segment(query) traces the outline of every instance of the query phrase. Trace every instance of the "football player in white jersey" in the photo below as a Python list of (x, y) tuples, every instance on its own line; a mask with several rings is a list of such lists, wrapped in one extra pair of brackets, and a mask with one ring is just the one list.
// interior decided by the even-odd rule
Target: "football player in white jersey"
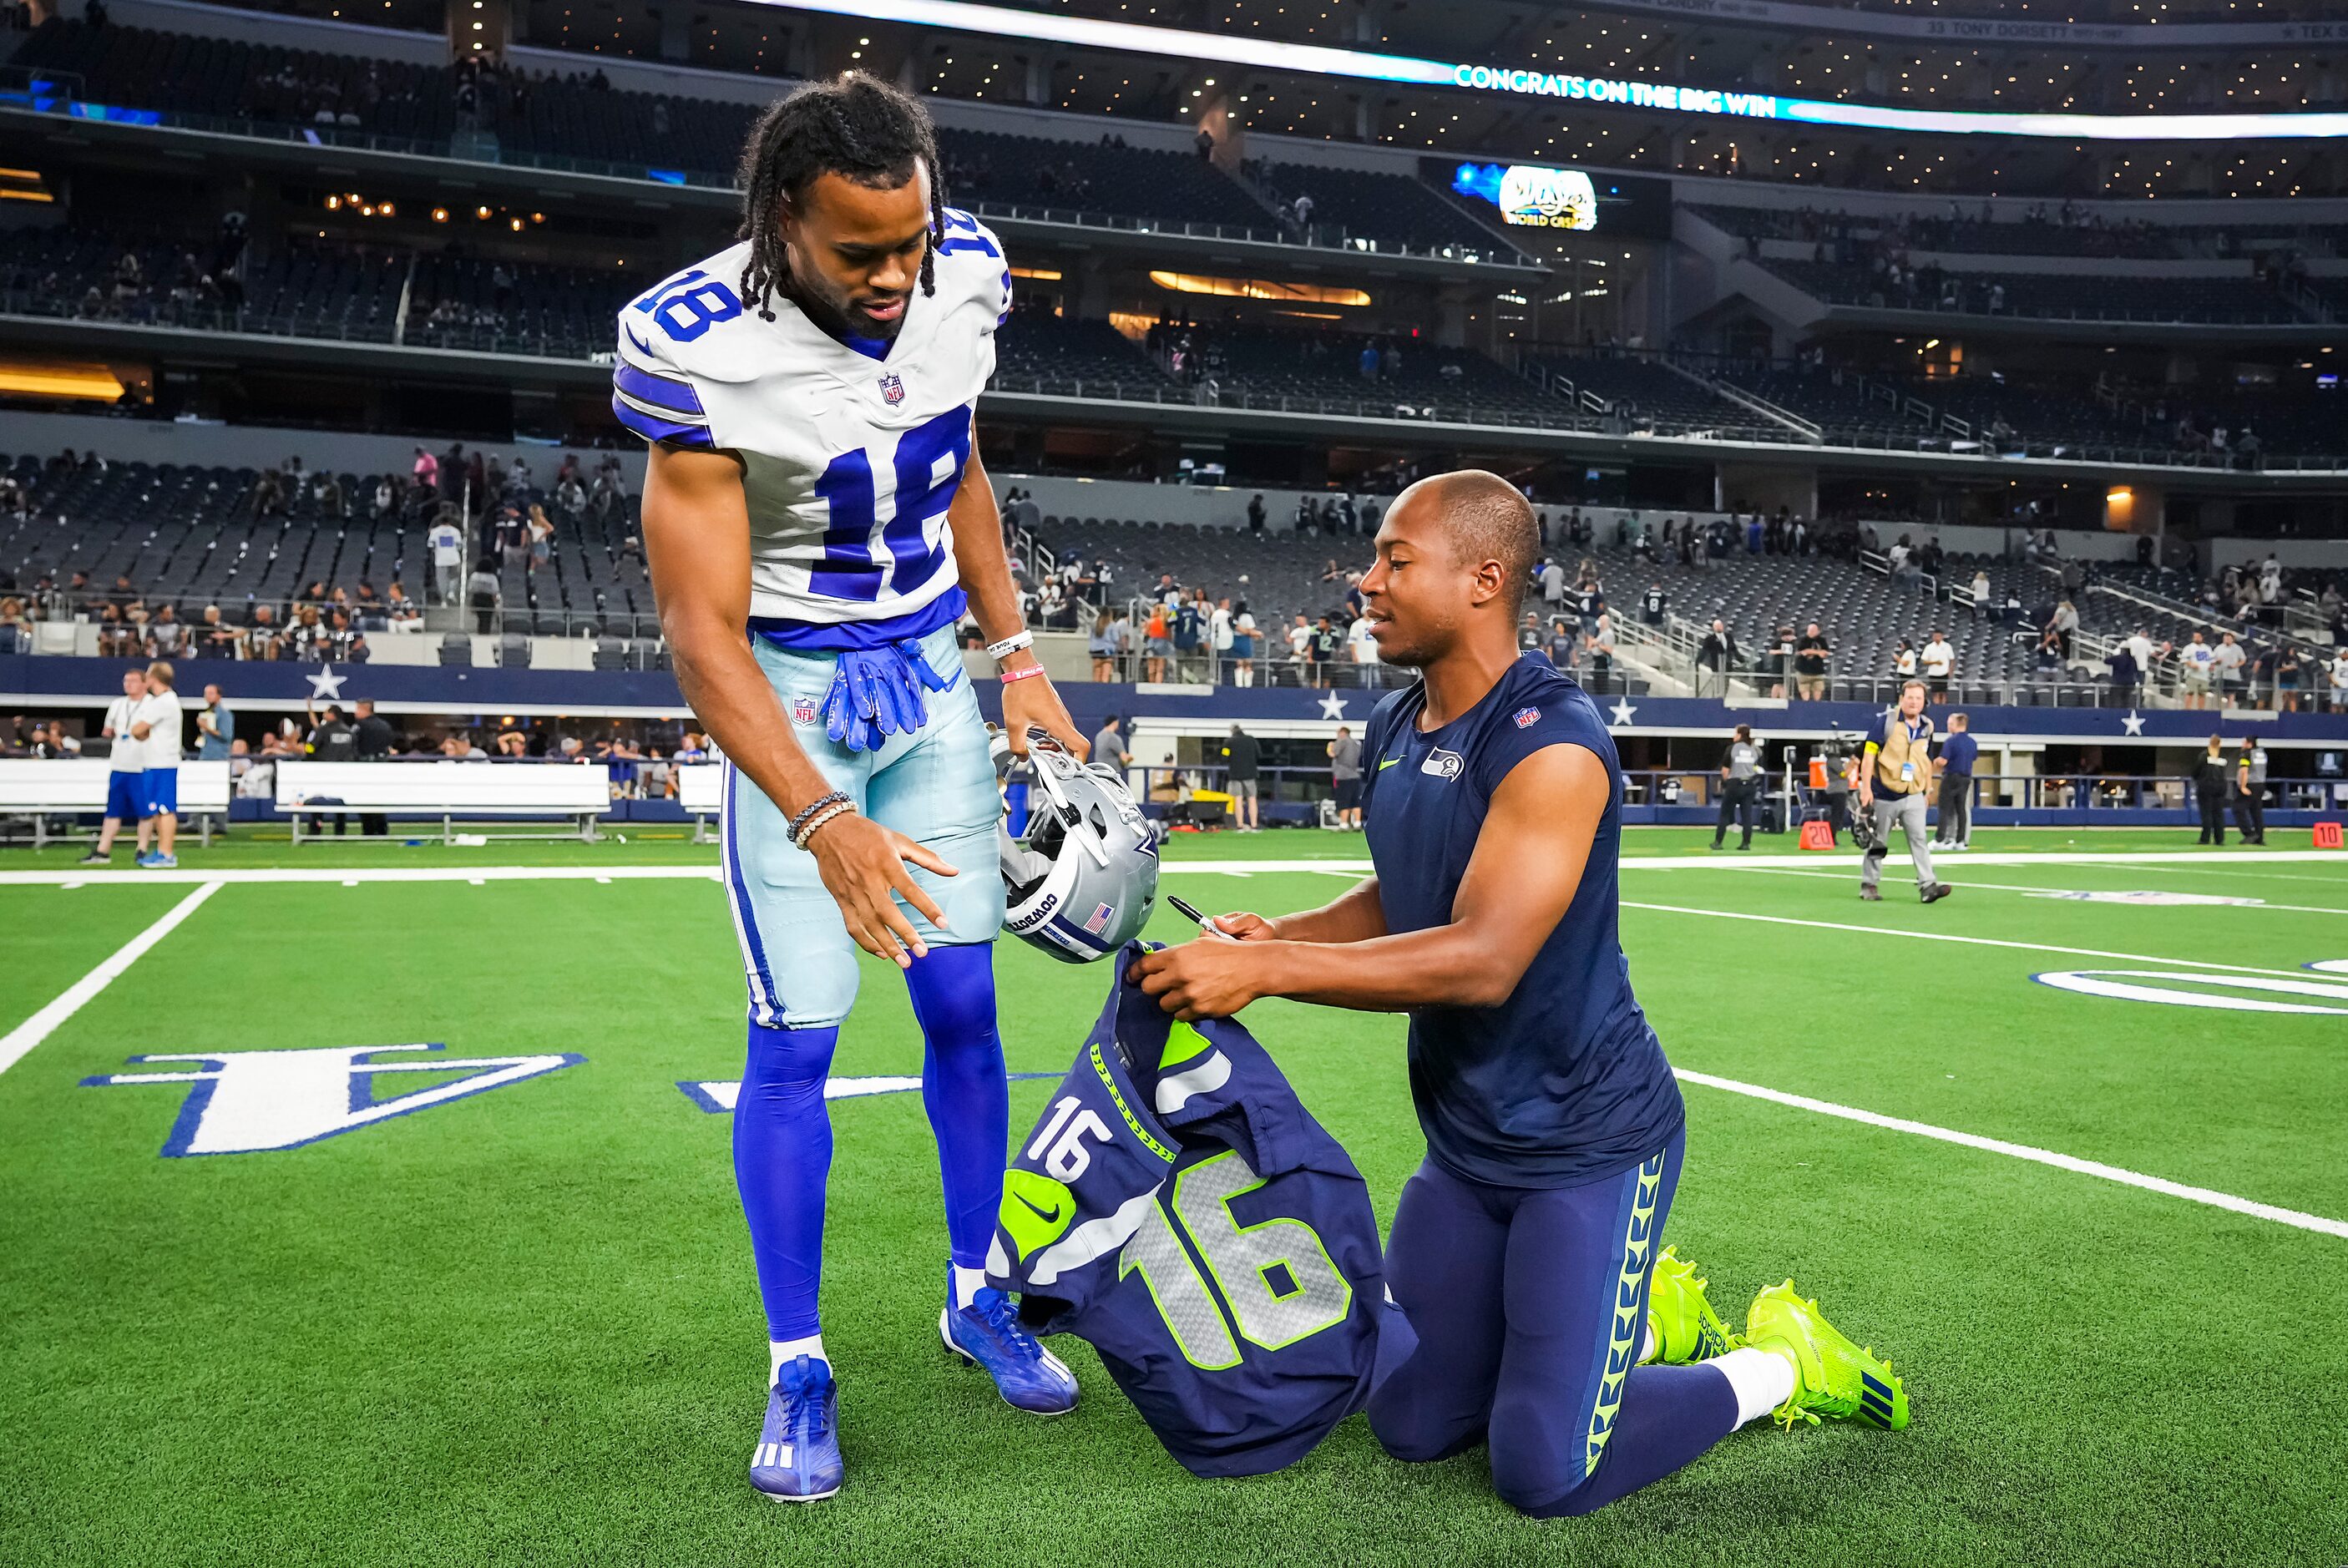
[(726, 758), (721, 855), (750, 995), (747, 1059), (734, 1122), (735, 1163), (769, 1327), (771, 1397), (749, 1476), (760, 1492), (792, 1501), (829, 1496), (841, 1484), (836, 1386), (819, 1333), (818, 1292), (830, 1135), (822, 1093), (839, 1027), (856, 994), (858, 945), (903, 968), (925, 1040), (923, 1098), (939, 1144), (951, 1259), (939, 1332), (1020, 1408), (1055, 1414), (1075, 1406), (1075, 1377), (1019, 1326), (1013, 1303), (983, 1281), (1008, 1141), (1007, 1098), (990, 960), (1004, 911), (995, 839), (1000, 803), (983, 723), (953, 635), (966, 605), (998, 663), (1005, 726), (1019, 746), (1034, 723), (1082, 756), (1085, 745), (1028, 645), (1004, 552), (996, 503), (974, 448), (974, 405), (994, 366), (993, 335), (1009, 306), (1008, 269), (994, 235), (943, 202), (934, 134), (921, 106), (891, 87), (856, 73), (801, 88), (764, 114), (745, 150), (743, 242), (664, 281), (621, 311), (613, 403), (619, 418), (652, 443), (643, 504), (644, 536), (660, 613), (684, 695)]

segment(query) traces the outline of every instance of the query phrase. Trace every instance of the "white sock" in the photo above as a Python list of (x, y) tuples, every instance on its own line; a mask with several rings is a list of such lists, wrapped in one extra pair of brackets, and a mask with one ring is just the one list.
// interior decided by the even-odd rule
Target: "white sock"
[(778, 1380), (781, 1367), (802, 1355), (828, 1366), (828, 1357), (819, 1334), (789, 1340), (770, 1340), (770, 1387)]
[(1660, 1342), (1651, 1315), (1645, 1323), (1643, 1345), (1637, 1359), (1637, 1364), (1645, 1365), (1653, 1361), (1660, 1350)]
[(952, 1268), (956, 1309), (968, 1307), (972, 1305), (977, 1293), (986, 1283), (983, 1268), (953, 1264)]
[(1728, 1379), (1737, 1402), (1739, 1426), (1774, 1410), (1791, 1398), (1797, 1386), (1796, 1366), (1790, 1357), (1774, 1351), (1746, 1346), (1698, 1364), (1716, 1368)]

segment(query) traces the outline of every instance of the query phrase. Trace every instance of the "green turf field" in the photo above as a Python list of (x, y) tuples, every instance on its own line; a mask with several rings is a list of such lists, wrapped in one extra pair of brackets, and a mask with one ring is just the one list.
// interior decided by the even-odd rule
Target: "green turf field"
[[(1688, 1165), (1664, 1238), (1703, 1264), (1732, 1324), (1755, 1289), (1788, 1276), (1909, 1377), (1911, 1430), (1748, 1429), (1680, 1474), (1585, 1520), (1526, 1523), (1490, 1495), (1480, 1452), (1426, 1468), (1386, 1461), (1357, 1418), (1287, 1473), (1244, 1482), (1198, 1482), (1170, 1461), (1082, 1344), (1055, 1342), (1086, 1387), (1077, 1413), (1049, 1423), (1011, 1411), (935, 1342), (943, 1233), (931, 1143), (916, 1094), (838, 1099), (825, 1336), (841, 1376), (848, 1489), (827, 1504), (787, 1510), (756, 1499), (742, 1476), (763, 1405), (764, 1335), (728, 1158), (728, 1126), (677, 1087), (739, 1076), (740, 970), (710, 851), (669, 834), (596, 846), (191, 845), (177, 878), (86, 878), (67, 851), (0, 856), (0, 1225), (1, 1563), (2348, 1563), (2348, 979), (2302, 966), (2348, 957), (2348, 855), (2314, 859), (2298, 832), (2264, 855), (2076, 861), (2187, 850), (2178, 832), (1982, 832), (1976, 853), (1942, 862), (1957, 897), (1920, 909), (1894, 856), (1881, 905), (1860, 904), (1847, 860), (1705, 854), (1706, 834), (1633, 831), (1622, 925), (1635, 983), (1675, 1065), (1690, 1073)], [(191, 1068), (132, 1056), (424, 1044), (458, 1058), (582, 1058), (296, 1148), (167, 1159), (192, 1086), (82, 1081)], [(1422, 1150), (1405, 1089), (1401, 1021), (1263, 1003), (1247, 1019), (1366, 1175), (1384, 1217)], [(1166, 885), (1210, 909), (1290, 910), (1331, 897), (1365, 852), (1357, 835), (1274, 832), (1175, 841)], [(1064, 1071), (1109, 979), (1004, 943), (997, 959), (1012, 1070)], [(921, 1047), (901, 983), (872, 963), (836, 1073), (917, 1074)], [(77, 1008), (51, 1004), (176, 908), (184, 918)], [(2034, 975), (2124, 970), (2157, 1001), (2056, 989)], [(1012, 1086), (1014, 1137), (1045, 1105), (1047, 1082)], [(1887, 1038), (1859, 1023), (1887, 995), (1914, 1019)], [(458, 1081), (400, 1073), (377, 1098)], [(2308, 1011), (2175, 1006), (2195, 996)], [(572, 877), (480, 875), (490, 867), (575, 871)], [(289, 1136), (242, 1123), (213, 1138)]]

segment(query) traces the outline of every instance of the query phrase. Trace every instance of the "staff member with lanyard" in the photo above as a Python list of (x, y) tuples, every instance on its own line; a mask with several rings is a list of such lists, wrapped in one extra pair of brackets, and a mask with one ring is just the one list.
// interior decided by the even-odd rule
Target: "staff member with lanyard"
[(1755, 813), (1761, 785), (1761, 751), (1754, 742), (1749, 725), (1737, 725), (1726, 758), (1721, 769), (1723, 784), (1713, 850), (1721, 850), (1733, 818), (1741, 823), (1740, 851), (1750, 850)]
[(2263, 799), (2267, 778), (2268, 758), (2263, 745), (2252, 738), (2244, 739), (2238, 758), (2233, 810), (2236, 825), (2245, 842), (2264, 844)]
[(2209, 737), (2204, 756), (2198, 760), (2191, 776), (2200, 828), (2198, 843), (2222, 846), (2225, 842), (2224, 810), (2229, 786), (2228, 768), (2222, 753), (2222, 738), (2215, 734)]
[(1969, 734), (1969, 716), (1960, 711), (1949, 717), (1950, 732), (1942, 746), (1939, 795), (1940, 826), (1938, 837), (1931, 846), (1934, 850), (1962, 851), (1970, 848), (1971, 811), (1974, 789), (1973, 773), (1978, 753), (1978, 741)]
[(1862, 856), (1861, 899), (1879, 903), (1879, 881), (1891, 827), (1896, 823), (1903, 833), (1917, 875), (1920, 901), (1928, 905), (1948, 896), (1952, 890), (1936, 879), (1926, 838), (1926, 801), (1931, 775), (1931, 720), (1922, 716), (1927, 688), (1921, 680), (1908, 680), (1902, 686), (1896, 712), (1887, 710), (1869, 729), (1859, 779), (1859, 810), (1872, 812), (1875, 842)]

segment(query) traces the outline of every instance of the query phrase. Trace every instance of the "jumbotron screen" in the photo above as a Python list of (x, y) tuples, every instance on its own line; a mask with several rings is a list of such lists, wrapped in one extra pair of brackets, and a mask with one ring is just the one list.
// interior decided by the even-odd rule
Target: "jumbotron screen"
[(1666, 238), (1670, 230), (1670, 193), (1666, 182), (1530, 163), (1485, 163), (1429, 160), (1426, 172), (1464, 197), (1493, 204), (1504, 224), (1519, 227), (1594, 232), (1626, 238)]

